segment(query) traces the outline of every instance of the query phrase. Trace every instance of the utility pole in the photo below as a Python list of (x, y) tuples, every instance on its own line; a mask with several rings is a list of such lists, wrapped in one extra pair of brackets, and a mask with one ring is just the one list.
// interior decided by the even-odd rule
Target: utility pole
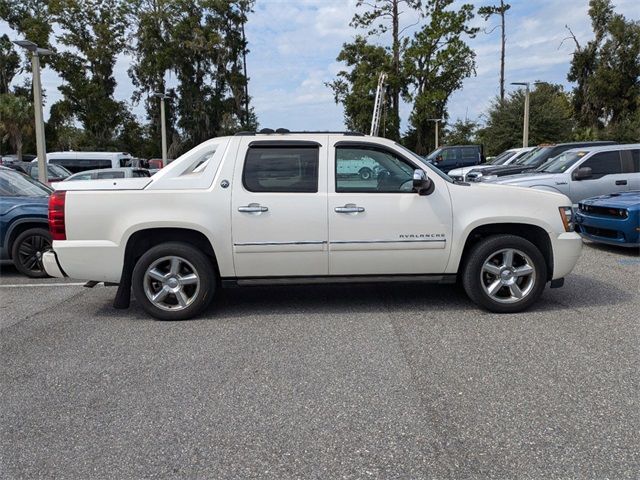
[(439, 148), (439, 123), (445, 120), (441, 118), (437, 118), (439, 119), (428, 119), (428, 121), (432, 121), (435, 122), (435, 146), (434, 150)]
[(42, 95), (40, 69), (40, 55), (50, 55), (54, 53), (50, 50), (38, 47), (35, 43), (28, 40), (18, 40), (13, 42), (31, 53), (32, 69), (33, 80), (32, 81), (34, 100), (35, 134), (36, 138), (36, 149), (38, 164), (38, 178), (40, 182), (45, 183), (48, 181), (48, 176), (46, 158), (46, 148), (42, 103)]
[(166, 124), (165, 103), (165, 99), (170, 98), (169, 96), (164, 93), (158, 92), (154, 92), (152, 95), (160, 99), (161, 121), (161, 131), (162, 153), (162, 159), (163, 169), (167, 164), (167, 139)]

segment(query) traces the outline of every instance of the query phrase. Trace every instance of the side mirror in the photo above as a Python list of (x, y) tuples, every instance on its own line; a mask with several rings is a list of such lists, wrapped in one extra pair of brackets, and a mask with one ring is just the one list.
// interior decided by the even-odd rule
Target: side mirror
[(443, 156), (441, 155), (437, 155), (434, 160), (435, 163), (439, 163), (443, 161)]
[(421, 169), (415, 169), (413, 177), (413, 187), (416, 192), (421, 196), (429, 195), (433, 192), (434, 188), (434, 184), (428, 177), (425, 171)]
[(579, 167), (573, 174), (573, 179), (578, 181), (588, 179), (592, 177), (592, 169), (589, 167)]

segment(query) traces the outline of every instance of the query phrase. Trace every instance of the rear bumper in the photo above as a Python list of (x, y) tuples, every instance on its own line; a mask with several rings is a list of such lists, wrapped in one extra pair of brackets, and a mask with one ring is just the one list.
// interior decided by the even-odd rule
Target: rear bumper
[(87, 240), (73, 241), (53, 241), (53, 249), (61, 270), (69, 277), (81, 280), (90, 280), (115, 283), (120, 281), (124, 260), (124, 251), (120, 246), (112, 242)]
[(565, 232), (557, 235), (551, 233), (551, 240), (553, 252), (553, 264), (554, 264), (552, 280), (563, 278), (571, 272), (577, 263), (580, 257), (582, 249), (582, 240), (579, 234), (575, 232)]
[(56, 255), (54, 251), (48, 251), (43, 254), (42, 259), (42, 263), (44, 268), (46, 272), (49, 276), (59, 278), (63, 278), (66, 276), (58, 263)]

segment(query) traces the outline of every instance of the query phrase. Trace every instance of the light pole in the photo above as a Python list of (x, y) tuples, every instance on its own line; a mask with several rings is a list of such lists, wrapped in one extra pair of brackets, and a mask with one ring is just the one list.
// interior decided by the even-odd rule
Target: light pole
[(523, 148), (528, 147), (529, 127), (529, 104), (530, 86), (530, 82), (511, 82), (511, 85), (525, 86), (525, 101), (524, 110), (523, 133)]
[(51, 50), (40, 48), (34, 43), (28, 40), (19, 40), (12, 42), (17, 45), (31, 52), (33, 81), (32, 80), (34, 100), (35, 126), (36, 145), (38, 164), (38, 177), (41, 182), (46, 183), (48, 179), (46, 161), (46, 151), (44, 125), (42, 105), (42, 96), (40, 72), (40, 55), (49, 55), (54, 53)]
[(435, 122), (435, 149), (438, 149), (439, 145), (439, 123), (445, 120), (441, 118), (437, 118), (439, 119), (428, 119), (428, 121), (432, 121)]
[(162, 155), (162, 162), (164, 168), (167, 164), (167, 149), (166, 126), (165, 101), (169, 96), (164, 93), (158, 92), (154, 92), (152, 95), (160, 99), (161, 119)]
[[(511, 82), (511, 85), (525, 86), (525, 101), (524, 110), (523, 133), (523, 146), (524, 148), (528, 147), (529, 139), (529, 130), (530, 92), (530, 88), (531, 82)], [(534, 85), (538, 85), (546, 82), (533, 82)]]

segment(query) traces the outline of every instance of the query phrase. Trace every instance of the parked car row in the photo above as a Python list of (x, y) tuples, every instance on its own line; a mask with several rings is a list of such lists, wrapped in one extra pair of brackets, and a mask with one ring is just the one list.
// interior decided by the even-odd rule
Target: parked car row
[(583, 237), (593, 241), (610, 244), (635, 247), (639, 246), (640, 224), (639, 214), (640, 206), (640, 144), (618, 144), (614, 142), (576, 142), (553, 145), (542, 145), (531, 150), (513, 162), (509, 161), (508, 151), (495, 158), (492, 163), (469, 168), (453, 170), (448, 173), (455, 180), (522, 187), (560, 193), (567, 196), (572, 202), (577, 230)]

